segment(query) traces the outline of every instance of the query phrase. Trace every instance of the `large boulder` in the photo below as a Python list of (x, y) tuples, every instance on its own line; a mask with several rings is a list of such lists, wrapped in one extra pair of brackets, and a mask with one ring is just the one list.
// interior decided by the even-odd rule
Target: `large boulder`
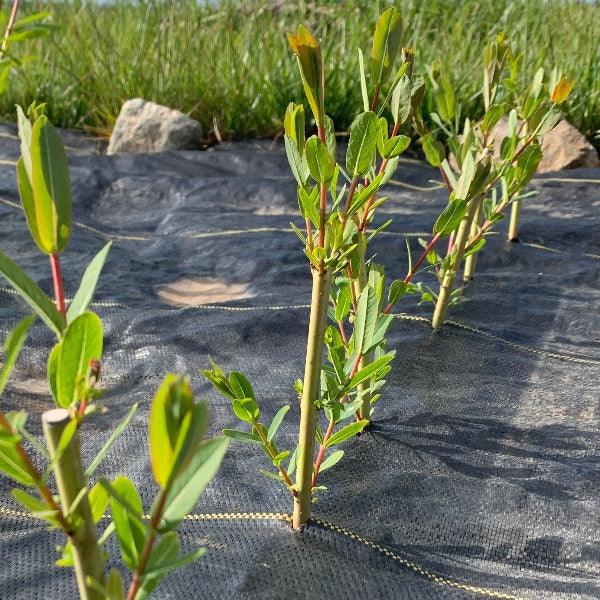
[(172, 150), (180, 150), (197, 148), (200, 144), (202, 129), (200, 124), (181, 112), (152, 102), (138, 98), (129, 100), (123, 104), (112, 133), (107, 150), (107, 154), (130, 153), (153, 153)]
[[(545, 136), (542, 143), (543, 157), (538, 168), (539, 173), (551, 172), (563, 169), (572, 169), (580, 167), (600, 167), (600, 159), (595, 149), (577, 129), (563, 119), (558, 123), (556, 127)], [(495, 150), (498, 154), (502, 140), (506, 137), (508, 120), (505, 116), (492, 130), (492, 137), (495, 142)]]

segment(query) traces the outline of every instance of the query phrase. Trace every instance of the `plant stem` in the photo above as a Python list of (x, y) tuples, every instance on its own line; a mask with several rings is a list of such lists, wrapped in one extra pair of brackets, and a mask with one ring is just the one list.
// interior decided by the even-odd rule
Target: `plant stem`
[(468, 239), (471, 225), (476, 211), (482, 200), (475, 198), (470, 202), (467, 214), (460, 224), (454, 246), (454, 258), (445, 274), (441, 283), (432, 321), (432, 326), (434, 330), (439, 328), (444, 322), (447, 309), (451, 296), (457, 271), (460, 267)]
[(317, 484), (318, 476), (320, 467), (323, 461), (325, 455), (326, 445), (333, 432), (335, 424), (334, 419), (331, 419), (329, 423), (328, 428), (324, 436), (321, 444), (319, 450), (314, 466), (312, 481), (312, 487), (315, 487)]
[[(270, 459), (272, 460), (276, 457), (277, 453), (273, 447), (272, 443), (268, 441), (267, 437), (264, 435), (264, 431), (256, 421), (253, 425), (254, 429), (261, 440), (265, 448)], [(290, 477), (285, 468), (280, 465), (278, 469), (281, 476), (286, 485), (291, 489), (294, 495), (293, 484)]]
[[(76, 431), (66, 448), (57, 460), (55, 460), (61, 436), (71, 419), (68, 410), (59, 408), (46, 411), (42, 416), (43, 428), (51, 458), (55, 463), (53, 468), (62, 505), (67, 512), (86, 484), (81, 458), (79, 436)], [(78, 528), (71, 536), (74, 566), (78, 588), (81, 600), (103, 600), (103, 595), (88, 586), (86, 580), (89, 576), (102, 585), (104, 581), (104, 561), (101, 550), (98, 545), (96, 528), (93, 519), (88, 498), (86, 494), (73, 511), (74, 520), (78, 524)]]
[(60, 264), (60, 260), (58, 254), (50, 254), (50, 260), (54, 289), (57, 309), (63, 317), (66, 317), (66, 310), (65, 303), (63, 282)]
[(321, 272), (312, 268), (312, 275), (313, 279), (311, 305), (301, 406), (296, 483), (297, 495), (294, 499), (293, 528), (301, 528), (309, 520), (312, 497), (312, 477), (316, 427), (316, 408), (315, 404), (320, 395), (320, 382), (325, 331), (327, 324), (327, 310), (329, 299), (331, 283), (331, 272)]
[(3, 58), (7, 49), (8, 45), (8, 39), (12, 32), (16, 19), (20, 3), (20, 0), (14, 0), (11, 12), (5, 31), (3, 38), (2, 44), (0, 48), (0, 58)]
[(150, 526), (150, 531), (144, 545), (140, 560), (137, 566), (127, 594), (127, 600), (134, 600), (138, 592), (142, 582), (142, 577), (148, 564), (151, 554), (156, 534), (165, 505), (168, 493), (168, 489), (163, 489), (161, 493), (152, 516)]
[(512, 242), (519, 242), (519, 224), (521, 208), (521, 200), (516, 200), (512, 202), (510, 221), (508, 233), (508, 240)]
[[(477, 260), (477, 253), (473, 253), (466, 257), (463, 277), (463, 281), (467, 283), (473, 280), (475, 272)], [(482, 203), (479, 201), (470, 229), (470, 241), (476, 238), (479, 232), (482, 208)]]

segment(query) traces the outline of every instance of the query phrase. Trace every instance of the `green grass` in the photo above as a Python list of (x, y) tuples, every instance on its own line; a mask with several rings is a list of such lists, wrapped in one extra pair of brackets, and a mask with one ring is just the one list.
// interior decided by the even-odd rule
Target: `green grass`
[[(0, 98), (0, 115), (13, 120), (15, 103), (25, 104), (35, 99), (48, 102), (50, 116), (59, 126), (88, 127), (109, 131), (124, 98), (142, 97), (175, 107), (200, 120), (208, 132), (216, 121), (223, 137), (272, 136), (278, 134), (287, 102), (302, 99), (295, 63), (284, 36), (301, 22), (308, 24), (323, 41), (328, 79), (326, 109), (340, 130), (347, 128), (360, 104), (356, 47), (368, 50), (375, 17), (389, 3), (370, 0), (320, 1), (217, 1), (202, 7), (194, 0), (144, 0), (135, 4), (118, 0), (111, 7), (85, 2), (34, 2), (36, 9), (47, 8), (60, 29), (51, 39), (31, 41), (21, 49), (21, 58), (28, 59), (25, 77), (15, 73), (7, 94)], [(417, 46), (420, 68), (438, 59), (454, 82), (465, 116), (477, 115), (482, 106), (476, 93), (480, 85), (483, 47), (492, 34), (505, 30), (524, 55), (529, 75), (540, 66), (559, 66), (578, 83), (565, 109), (569, 120), (599, 146), (600, 141), (595, 135), (600, 126), (600, 5), (561, 0), (404, 0), (397, 3), (405, 22), (405, 45)]]

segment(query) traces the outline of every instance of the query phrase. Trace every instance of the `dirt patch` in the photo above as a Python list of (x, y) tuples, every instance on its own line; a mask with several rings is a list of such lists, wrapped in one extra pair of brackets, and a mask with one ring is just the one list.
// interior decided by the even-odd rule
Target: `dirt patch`
[(211, 304), (250, 298), (254, 296), (249, 290), (249, 285), (231, 283), (215, 278), (182, 278), (171, 283), (163, 285), (157, 288), (157, 295), (164, 302), (173, 306), (194, 306)]

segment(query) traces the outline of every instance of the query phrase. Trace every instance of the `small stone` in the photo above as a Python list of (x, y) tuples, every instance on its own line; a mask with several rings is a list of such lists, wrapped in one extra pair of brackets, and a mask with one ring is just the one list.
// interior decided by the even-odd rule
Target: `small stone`
[(202, 134), (202, 129), (199, 123), (181, 112), (152, 102), (139, 98), (128, 100), (123, 104), (111, 135), (106, 154), (133, 153), (154, 153), (172, 150), (180, 150), (193, 149), (199, 147)]
[[(538, 168), (538, 174), (566, 169), (573, 169), (581, 167), (600, 167), (600, 160), (595, 149), (577, 129), (563, 119), (543, 138), (542, 145), (543, 157)], [(502, 141), (506, 135), (508, 119), (504, 117), (497, 124), (492, 131), (491, 135), (495, 142), (495, 154), (499, 154), (499, 149)]]

